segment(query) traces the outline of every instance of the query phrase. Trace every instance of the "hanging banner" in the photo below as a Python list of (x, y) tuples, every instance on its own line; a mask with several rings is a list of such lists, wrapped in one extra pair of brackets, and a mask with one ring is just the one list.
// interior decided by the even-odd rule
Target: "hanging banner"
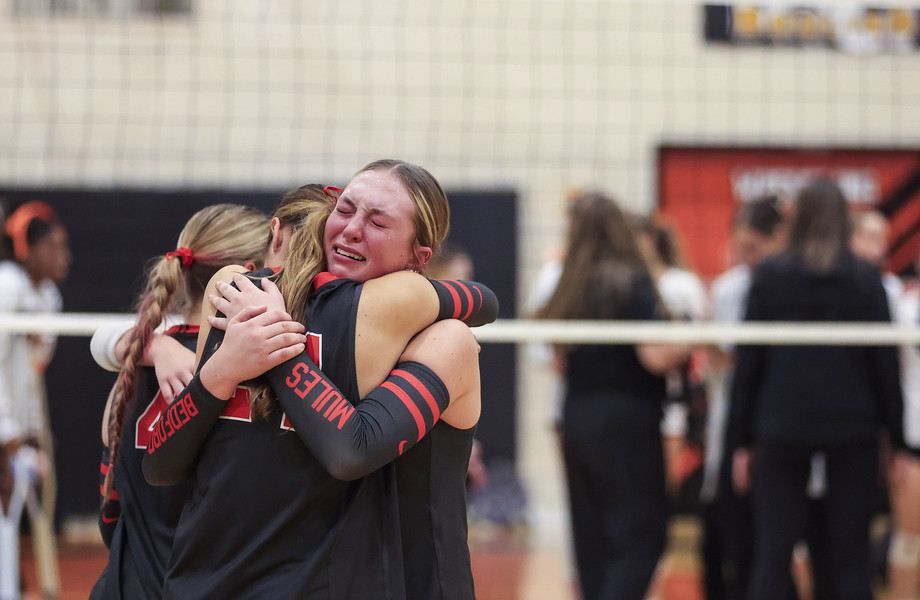
[(896, 273), (910, 270), (920, 251), (920, 150), (826, 149), (727, 147), (662, 146), (658, 154), (658, 212), (678, 229), (689, 266), (709, 280), (731, 266), (730, 235), (732, 221), (739, 204), (767, 195), (777, 195), (786, 206), (790, 206), (801, 189), (815, 177), (830, 177), (838, 183), (855, 211), (877, 210), (887, 217), (891, 228), (888, 268)]
[(831, 47), (846, 52), (862, 54), (890, 52), (899, 53), (914, 51), (920, 47), (920, 8), (890, 8), (862, 6), (843, 3), (839, 5), (821, 5), (811, 6), (795, 5), (705, 4), (704, 37), (709, 42), (765, 46)]

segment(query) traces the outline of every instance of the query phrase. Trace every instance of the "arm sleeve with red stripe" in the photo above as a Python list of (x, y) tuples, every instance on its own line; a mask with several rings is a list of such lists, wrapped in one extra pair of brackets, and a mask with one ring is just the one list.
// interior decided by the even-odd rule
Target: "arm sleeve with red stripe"
[(444, 383), (429, 367), (417, 362), (409, 361), (398, 364), (383, 383), (354, 405), (346, 399), (305, 353), (272, 369), (268, 374), (268, 378), (290, 422), (306, 446), (333, 477), (342, 480), (353, 480), (368, 474), (393, 460), (418, 442), (435, 424), (449, 404), (449, 393)]
[[(200, 369), (214, 353), (224, 338), (225, 331), (212, 327), (208, 333), (196, 374), (190, 383), (177, 397), (154, 428), (142, 464), (143, 475), (149, 484), (157, 486), (177, 485), (191, 475), (199, 452), (213, 427), (228, 403), (214, 396), (200, 383)], [(276, 279), (279, 275), (274, 270), (268, 268), (246, 274), (261, 289), (261, 277), (268, 276)], [(216, 316), (225, 317), (223, 313), (217, 311)]]
[(492, 290), (480, 283), (461, 280), (430, 280), (436, 291), (440, 302), (440, 311), (437, 320), (450, 319), (459, 319), (471, 327), (480, 326), (492, 322), (497, 318), (499, 305), (497, 297)]
[(102, 451), (102, 457), (100, 465), (100, 495), (101, 499), (98, 522), (99, 530), (106, 548), (110, 548), (115, 529), (121, 514), (121, 508), (117, 493), (114, 488), (107, 499), (104, 494), (104, 486), (105, 478), (110, 468), (110, 452), (107, 446)]
[(201, 384), (200, 374), (196, 374), (188, 385), (171, 404), (154, 427), (148, 443), (147, 452), (142, 461), (142, 468), (145, 478), (150, 485), (165, 486), (180, 484), (191, 474), (198, 454), (205, 440), (228, 403), (214, 396)]

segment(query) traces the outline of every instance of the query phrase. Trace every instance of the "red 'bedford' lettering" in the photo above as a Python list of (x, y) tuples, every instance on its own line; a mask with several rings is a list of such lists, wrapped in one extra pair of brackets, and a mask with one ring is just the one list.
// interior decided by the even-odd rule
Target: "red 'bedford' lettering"
[(190, 417), (189, 418), (193, 417), (198, 414), (198, 409), (192, 400), (190, 394), (187, 394), (186, 396), (182, 401), (185, 407), (186, 414)]
[(148, 444), (148, 453), (152, 453), (157, 448), (164, 442), (165, 438), (163, 419), (161, 418), (152, 429), (150, 441)]
[(163, 429), (164, 439), (170, 437), (173, 433), (174, 429), (170, 421), (169, 417), (170, 413), (167, 411), (161, 419), (161, 423), (163, 424)]
[(158, 433), (158, 427), (154, 427), (149, 438), (147, 448), (148, 454), (152, 453), (155, 449), (159, 447), (161, 443)]
[(178, 411), (178, 407), (182, 403), (176, 403), (170, 407), (166, 414), (167, 414), (168, 422), (172, 429), (170, 435), (180, 428), (183, 424), (179, 416)]
[(175, 411), (180, 422), (179, 425), (180, 426), (187, 422), (189, 418), (185, 410), (184, 402), (181, 401), (176, 403)]

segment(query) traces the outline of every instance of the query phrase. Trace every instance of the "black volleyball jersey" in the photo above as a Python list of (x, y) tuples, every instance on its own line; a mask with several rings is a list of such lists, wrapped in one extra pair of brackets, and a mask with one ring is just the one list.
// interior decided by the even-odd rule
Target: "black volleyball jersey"
[[(566, 379), (567, 396), (568, 400), (599, 394), (619, 393), (651, 401), (651, 406), (658, 411), (666, 395), (666, 383), (664, 377), (651, 373), (639, 362), (635, 344), (585, 344), (572, 346), (568, 352)], [(654, 284), (649, 276), (642, 274), (633, 277), (622, 318), (632, 320), (662, 320), (666, 318), (660, 309), (660, 301)]]
[(466, 493), (466, 477), (475, 429), (460, 430), (440, 420), (425, 438), (395, 461), (399, 494), (399, 509), (407, 595), (407, 599), (444, 600), (473, 600), (475, 597), (468, 541)]
[[(145, 481), (141, 465), (152, 429), (171, 401), (160, 393), (154, 369), (146, 366), (140, 370), (134, 397), (127, 402), (117, 465), (113, 466), (114, 488), (121, 503), (121, 517), (114, 530), (108, 562), (90, 595), (91, 600), (114, 599), (159, 599), (176, 527), (182, 509), (191, 489), (191, 482), (168, 487), (153, 487)], [(179, 325), (165, 331), (193, 351), (197, 342), (198, 326)]]
[[(309, 452), (276, 406), (267, 418), (251, 419), (247, 395), (239, 393), (227, 406), (202, 448), (195, 471), (196, 482), (178, 525), (162, 597), (179, 599), (250, 598), (370, 599), (395, 600), (405, 598), (394, 465), (388, 465), (363, 478), (349, 482), (333, 479)], [(308, 353), (347, 397), (359, 398), (354, 359), (355, 322), (362, 285), (323, 273), (314, 282), (315, 291), (308, 308)]]

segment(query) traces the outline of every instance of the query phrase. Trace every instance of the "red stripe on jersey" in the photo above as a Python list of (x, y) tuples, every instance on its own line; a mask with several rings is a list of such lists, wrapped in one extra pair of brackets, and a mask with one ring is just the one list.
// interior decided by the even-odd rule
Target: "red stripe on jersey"
[(101, 463), (100, 464), (100, 473), (103, 475), (107, 475), (109, 470), (110, 470), (110, 465), (107, 463), (103, 462)]
[(117, 522), (118, 521), (120, 517), (116, 517), (112, 518), (108, 517), (104, 514), (103, 515), (102, 513), (101, 518), (103, 522), (108, 524)]
[(147, 449), (154, 429), (161, 418), (163, 413), (169, 408), (169, 404), (160, 390), (135, 423), (135, 449)]
[(199, 325), (178, 324), (171, 327), (164, 332), (165, 335), (172, 335), (182, 333), (197, 334), (199, 331)]
[(320, 369), (322, 368), (322, 355), (321, 348), (322, 336), (319, 334), (308, 332), (306, 335), (306, 346), (305, 351), (307, 354)]
[(334, 280), (339, 279), (339, 277), (329, 272), (321, 272), (315, 276), (312, 282), (313, 290), (317, 290), (327, 283)]
[(219, 416), (222, 419), (226, 419), (252, 422), (249, 390), (245, 388), (239, 387), (235, 391), (234, 396), (228, 400), (226, 406)]
[(381, 386), (393, 392), (404, 404), (410, 412), (415, 420), (418, 430), (418, 440), (421, 440), (424, 436), (426, 429), (422, 416), (418, 408), (412, 401), (406, 392), (390, 381), (385, 381)]
[(422, 395), (429, 407), (434, 417), (435, 422), (440, 418), (440, 409), (429, 389), (416, 377), (410, 373), (402, 369), (395, 369), (389, 374), (401, 377), (410, 384)]

